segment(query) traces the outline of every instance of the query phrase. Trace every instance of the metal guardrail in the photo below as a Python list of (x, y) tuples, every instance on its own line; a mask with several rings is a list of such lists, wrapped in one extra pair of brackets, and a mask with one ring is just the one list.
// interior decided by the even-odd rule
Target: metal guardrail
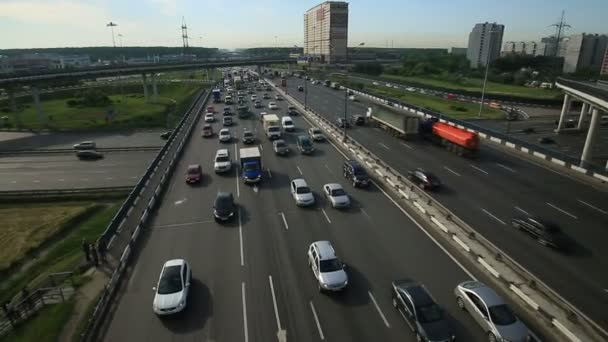
[(122, 186), (120, 187), (110, 187), (88, 188), (60, 189), (27, 190), (5, 191), (0, 191), (0, 199), (13, 198), (38, 197), (44, 197), (80, 194), (91, 193), (102, 194), (107, 193), (124, 192), (129, 191), (134, 187), (130, 186)]

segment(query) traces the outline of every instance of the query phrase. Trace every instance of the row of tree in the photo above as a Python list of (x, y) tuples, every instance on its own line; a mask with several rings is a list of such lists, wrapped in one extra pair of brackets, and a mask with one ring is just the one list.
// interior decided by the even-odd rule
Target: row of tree
[(0, 50), (0, 55), (15, 56), (26, 54), (49, 54), (72, 55), (89, 55), (92, 60), (108, 60), (116, 58), (116, 56), (123, 56), (126, 58), (144, 58), (148, 56), (162, 55), (193, 54), (201, 58), (213, 57), (219, 55), (219, 49), (215, 48), (191, 47), (185, 49), (182, 47), (165, 47), (161, 46), (153, 47), (146, 47), (131, 46), (127, 47), (74, 47), (52, 48), (16, 49), (8, 49)]

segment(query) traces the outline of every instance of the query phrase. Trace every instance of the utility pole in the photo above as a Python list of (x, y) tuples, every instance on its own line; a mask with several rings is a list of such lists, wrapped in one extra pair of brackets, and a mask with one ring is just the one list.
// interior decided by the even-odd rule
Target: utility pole
[(480, 106), (478, 114), (478, 117), (481, 118), (481, 115), (483, 107), (484, 101), (487, 82), (488, 72), (489, 71), (490, 59), (492, 52), (492, 35), (501, 31), (491, 30), (489, 31), (488, 32), (488, 53), (486, 59), (486, 64), (484, 80), (483, 84), (481, 97)]
[(182, 35), (183, 49), (183, 53), (181, 54), (185, 55), (188, 48), (189, 47), (188, 42), (188, 37), (187, 26), (185, 22), (185, 18), (183, 16), (182, 18), (182, 24), (181, 29)]
[(114, 27), (118, 26), (117, 24), (113, 22), (109, 22), (106, 26), (111, 28), (112, 38), (113, 45), (114, 49), (116, 47), (115, 40), (114, 31)]
[(571, 25), (567, 24), (565, 21), (565, 11), (562, 11), (560, 21), (549, 26), (557, 28), (556, 29), (555, 40), (556, 38), (554, 57), (560, 56), (559, 55), (559, 47), (561, 39), (566, 30), (567, 29), (571, 28)]

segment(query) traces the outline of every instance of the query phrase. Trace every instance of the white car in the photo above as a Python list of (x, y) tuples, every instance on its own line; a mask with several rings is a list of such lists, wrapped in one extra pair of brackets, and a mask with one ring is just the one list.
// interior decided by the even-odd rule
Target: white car
[(372, 84), (377, 86), (378, 85), (380, 84), (377, 82), (372, 82)]
[(297, 206), (309, 206), (314, 204), (315, 202), (314, 196), (312, 192), (308, 186), (305, 180), (301, 178), (297, 179), (291, 180), (291, 192), (293, 197), (295, 201)]
[(389, 83), (386, 83), (385, 86), (390, 88), (393, 86)]
[(409, 87), (405, 89), (407, 90), (405, 91), (414, 92), (416, 91), (416, 89), (412, 87)]
[(314, 241), (309, 247), (307, 252), (308, 260), (308, 264), (318, 283), (318, 288), (319, 292), (328, 291), (342, 291), (348, 284), (348, 276), (345, 270), (346, 266), (337, 256), (333, 247), (329, 241)]
[(282, 100), (283, 98), (280, 94), (276, 94), (275, 96), (275, 100)]
[(214, 171), (217, 173), (227, 172), (231, 170), (232, 163), (229, 152), (227, 149), (219, 149), (216, 153), (214, 161)]
[(257, 100), (257, 95), (251, 95), (250, 99), (253, 103), (254, 102)]
[(154, 287), (155, 295), (153, 301), (153, 311), (158, 315), (165, 315), (174, 314), (182, 311), (187, 306), (187, 299), (191, 282), (191, 270), (187, 262), (182, 259), (167, 260), (164, 264), (156, 287)]
[(278, 109), (278, 107), (275, 102), (269, 102), (268, 107), (269, 109), (274, 110)]
[(349, 98), (349, 100), (357, 102), (355, 101), (358, 101), (357, 97), (354, 95), (350, 95)]
[(97, 147), (96, 146), (95, 142), (91, 141), (86, 141), (73, 145), (73, 148), (76, 150), (93, 150)]
[(206, 113), (204, 119), (204, 121), (210, 123), (215, 121), (215, 118), (213, 113)]
[(350, 200), (348, 195), (340, 184), (336, 183), (330, 183), (323, 186), (325, 196), (326, 196), (331, 203), (333, 208), (346, 208), (350, 207)]
[(320, 129), (316, 127), (311, 127), (308, 132), (309, 134), (309, 135), (313, 141), (324, 141), (325, 139), (325, 137)]
[(221, 129), (218, 135), (218, 137), (220, 142), (230, 142), (231, 140), (231, 134), (229, 129), (228, 128), (225, 128)]
[(286, 131), (290, 132), (295, 130), (295, 126), (291, 117), (287, 116), (283, 116), (285, 117), (282, 117), (281, 122), (283, 130)]

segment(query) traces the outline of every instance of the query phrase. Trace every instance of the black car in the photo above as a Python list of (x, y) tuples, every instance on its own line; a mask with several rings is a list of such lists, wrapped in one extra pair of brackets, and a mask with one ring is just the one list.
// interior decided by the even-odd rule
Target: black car
[(352, 121), (354, 125), (358, 125), (360, 126), (365, 124), (365, 117), (361, 115), (355, 115), (353, 116), (352, 117)]
[(295, 106), (290, 106), (292, 105), (288, 106), (288, 115), (291, 116), (295, 116), (299, 115), (298, 111), (297, 111)]
[(226, 221), (233, 217), (235, 212), (235, 206), (233, 197), (232, 193), (226, 192), (218, 192), (214, 204), (213, 209), (214, 216), (217, 221)]
[(297, 137), (296, 144), (298, 148), (302, 154), (311, 154), (315, 151), (314, 150), (313, 144), (309, 137), (305, 135), (301, 135)]
[(367, 187), (370, 183), (370, 179), (367, 173), (361, 165), (357, 161), (353, 160), (346, 160), (343, 165), (343, 174), (346, 179), (352, 182), (353, 187)]
[(160, 136), (161, 138), (166, 140), (167, 139), (168, 139), (173, 132), (173, 130), (169, 130), (165, 132), (163, 132)]
[(336, 119), (336, 125), (340, 128), (350, 128), (350, 125), (348, 121), (341, 117)]
[(255, 142), (255, 138), (254, 133), (248, 130), (244, 130), (242, 134), (242, 140), (244, 144), (252, 144)]
[(94, 150), (82, 150), (76, 152), (76, 155), (79, 159), (84, 160), (95, 160), (103, 158), (103, 154)]
[(302, 86), (298, 86), (297, 90), (298, 88), (298, 91), (303, 92), (304, 91), (304, 87)]
[(416, 336), (418, 341), (455, 341), (455, 336), (454, 331), (445, 317), (444, 310), (436, 304), (432, 297), (428, 292), (425, 287), (411, 280), (406, 279), (402, 280), (393, 281), (391, 285), (392, 303), (395, 308), (400, 311), (406, 322), (409, 326)]
[(565, 250), (567, 249), (567, 238), (561, 230), (556, 224), (531, 217), (525, 218), (513, 218), (511, 222), (512, 226), (529, 234), (537, 240), (542, 245), (551, 247), (556, 249)]
[(419, 185), (422, 189), (426, 189), (433, 190), (439, 188), (441, 184), (440, 180), (433, 174), (420, 168), (412, 171), (408, 171), (408, 178), (413, 182)]

